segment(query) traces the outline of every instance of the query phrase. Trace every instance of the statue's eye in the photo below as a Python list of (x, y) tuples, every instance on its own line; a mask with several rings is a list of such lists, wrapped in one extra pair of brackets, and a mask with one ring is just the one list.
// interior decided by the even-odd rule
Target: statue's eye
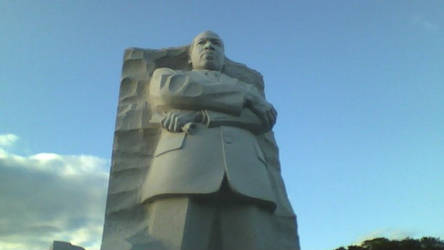
[(201, 40), (197, 43), (200, 45), (206, 44), (205, 43), (205, 41), (203, 40)]

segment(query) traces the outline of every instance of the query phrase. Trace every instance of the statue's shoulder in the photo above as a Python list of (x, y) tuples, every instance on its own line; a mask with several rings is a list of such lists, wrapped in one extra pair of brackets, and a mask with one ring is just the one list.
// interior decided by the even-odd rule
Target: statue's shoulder
[(223, 72), (221, 72), (221, 74), (220, 78), (224, 81), (240, 82), (241, 82), (241, 80), (237, 78), (231, 76)]

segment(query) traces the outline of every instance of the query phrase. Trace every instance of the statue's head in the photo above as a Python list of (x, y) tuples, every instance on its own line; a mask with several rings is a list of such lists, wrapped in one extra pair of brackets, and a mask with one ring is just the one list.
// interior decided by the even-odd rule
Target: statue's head
[(190, 53), (190, 60), (193, 69), (203, 69), (221, 71), (223, 67), (225, 55), (224, 54), (224, 45), (222, 39), (215, 33), (211, 31), (206, 31), (197, 35), (193, 40), (189, 51)]

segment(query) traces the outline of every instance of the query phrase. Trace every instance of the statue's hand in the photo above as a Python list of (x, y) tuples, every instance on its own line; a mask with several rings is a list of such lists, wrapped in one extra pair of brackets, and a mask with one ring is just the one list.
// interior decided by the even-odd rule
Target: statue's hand
[(253, 112), (262, 120), (267, 128), (271, 129), (274, 125), (276, 121), (277, 117), (277, 112), (273, 106), (269, 103), (263, 99), (260, 101), (252, 102), (248, 105)]
[(162, 127), (171, 132), (181, 132), (185, 131), (183, 129), (186, 124), (196, 122), (200, 122), (202, 119), (202, 113), (198, 111), (191, 111), (177, 110), (173, 110), (175, 111), (170, 111), (166, 113), (161, 122)]
[(247, 103), (246, 104), (264, 123), (264, 124), (267, 128), (271, 129), (275, 123), (277, 118), (277, 112), (273, 106), (262, 97), (258, 95), (249, 93), (247, 93), (246, 98)]

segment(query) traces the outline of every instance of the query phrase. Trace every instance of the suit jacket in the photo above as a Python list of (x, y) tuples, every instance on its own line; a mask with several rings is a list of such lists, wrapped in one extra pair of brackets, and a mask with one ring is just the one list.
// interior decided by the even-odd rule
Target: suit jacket
[(191, 133), (175, 133), (162, 129), (160, 137), (153, 160), (141, 192), (142, 203), (160, 197), (181, 194), (204, 194), (213, 193), (218, 191), (225, 175), (231, 189), (235, 192), (247, 197), (273, 204), (275, 203), (264, 156), (256, 140), (255, 133), (262, 133), (268, 130), (260, 119), (249, 109), (245, 107), (245, 91), (256, 91), (246, 84), (219, 72), (209, 71), (177, 71), (167, 68), (160, 68), (155, 71), (150, 84), (149, 97), (152, 104), (159, 112), (165, 112), (172, 109), (189, 110), (205, 110), (207, 118), (205, 124), (197, 124)]

